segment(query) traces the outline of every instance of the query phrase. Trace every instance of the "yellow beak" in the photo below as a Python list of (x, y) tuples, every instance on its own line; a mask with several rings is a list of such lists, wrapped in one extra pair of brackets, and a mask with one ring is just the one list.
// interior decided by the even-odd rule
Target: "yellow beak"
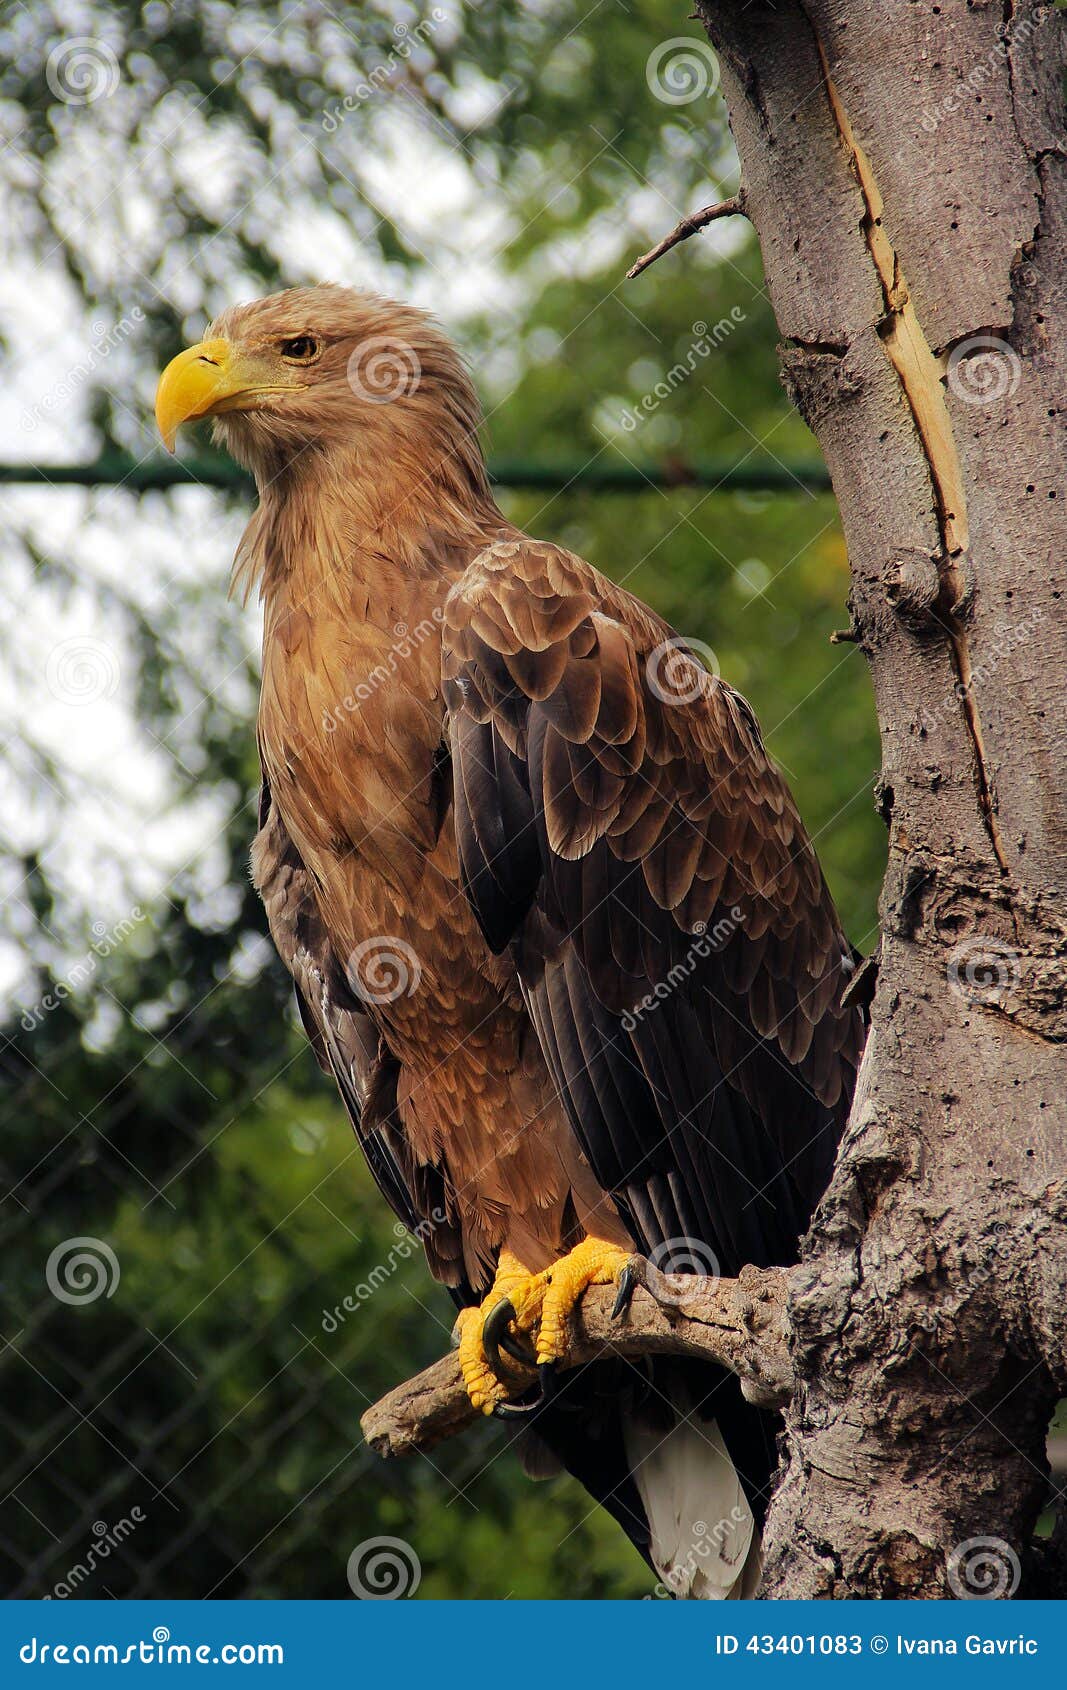
[(267, 356), (247, 354), (222, 338), (198, 343), (179, 354), (164, 370), (157, 389), (155, 411), (158, 428), (168, 450), (173, 451), (177, 429), (186, 422), (231, 411), (255, 409), (264, 394), (298, 390), (307, 384), (289, 379), (287, 371)]

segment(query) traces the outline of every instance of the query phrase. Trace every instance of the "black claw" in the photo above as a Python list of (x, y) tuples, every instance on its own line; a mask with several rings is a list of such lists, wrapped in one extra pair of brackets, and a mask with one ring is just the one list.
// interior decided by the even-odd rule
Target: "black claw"
[(617, 1277), (617, 1293), (612, 1310), (612, 1318), (617, 1319), (628, 1309), (632, 1301), (635, 1288), (640, 1281), (635, 1265), (632, 1261), (628, 1261)]
[(524, 1419), (536, 1414), (544, 1405), (545, 1398), (539, 1393), (536, 1399), (529, 1403), (515, 1403), (503, 1401), (495, 1404), (493, 1410), (494, 1417), (507, 1420)]
[(536, 1367), (536, 1359), (532, 1352), (525, 1350), (509, 1332), (509, 1327), (515, 1316), (515, 1309), (510, 1300), (505, 1298), (495, 1305), (483, 1322), (482, 1333), (482, 1343), (483, 1351), (492, 1370), (498, 1377), (514, 1371), (504, 1364), (500, 1355), (501, 1348), (515, 1360), (530, 1368)]
[(568, 1393), (567, 1382), (556, 1361), (539, 1364), (537, 1369), (541, 1385), (541, 1405), (551, 1405), (558, 1413), (572, 1414), (584, 1411), (582, 1400), (573, 1400), (573, 1393)]

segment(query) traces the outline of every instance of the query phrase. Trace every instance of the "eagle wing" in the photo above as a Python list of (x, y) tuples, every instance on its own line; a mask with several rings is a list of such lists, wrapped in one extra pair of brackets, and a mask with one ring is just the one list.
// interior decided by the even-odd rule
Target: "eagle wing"
[(639, 1245), (665, 1265), (720, 1269), (789, 1261), (826, 1184), (849, 1102), (864, 1033), (862, 1011), (840, 1005), (853, 963), (818, 862), (787, 788), (768, 756), (748, 703), (700, 664), (654, 613), (578, 558), (554, 546), (518, 538), (480, 553), (451, 591), (444, 610), (443, 667), (453, 766), (456, 835), (463, 887), (492, 950), (511, 949), (534, 1024), (576, 1134), (600, 1184), (614, 1195)]
[(272, 798), (265, 777), (261, 790), (258, 831), (252, 847), (252, 877), (262, 898), (274, 944), (293, 978), (300, 1017), (321, 1068), (335, 1080), (376, 1183), (400, 1221), (424, 1243), (433, 1275), (445, 1283), (461, 1306), (476, 1300), (464, 1274), (461, 1233), (449, 1186), (440, 1167), (415, 1158), (397, 1113), (398, 1066), (337, 959), (313, 892), (310, 876)]

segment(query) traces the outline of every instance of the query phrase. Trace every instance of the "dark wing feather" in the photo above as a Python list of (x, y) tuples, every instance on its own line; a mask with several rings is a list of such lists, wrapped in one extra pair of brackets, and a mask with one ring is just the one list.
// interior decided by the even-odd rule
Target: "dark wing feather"
[(575, 557), (553, 546), (521, 540), (492, 546), (472, 564), (447, 601), (443, 660), (454, 773), (456, 830), (462, 883), (492, 949), (512, 948), (537, 1034), (596, 1177), (616, 1196), (644, 1250), (681, 1238), (712, 1249), (725, 1273), (744, 1263), (788, 1261), (828, 1178), (865, 1034), (862, 1013), (839, 1002), (853, 964), (818, 863), (785, 784), (767, 756), (748, 704), (703, 668), (651, 611)]
[(396, 1092), (399, 1069), (336, 959), (303, 862), (272, 800), (265, 780), (261, 795), (258, 832), (252, 848), (253, 878), (263, 900), (272, 938), (294, 981), (300, 1017), (321, 1068), (334, 1077), (375, 1181), (399, 1220), (424, 1243), (432, 1273), (448, 1286), (461, 1306), (476, 1299), (464, 1275), (459, 1225), (441, 1169), (415, 1159), (398, 1117)]

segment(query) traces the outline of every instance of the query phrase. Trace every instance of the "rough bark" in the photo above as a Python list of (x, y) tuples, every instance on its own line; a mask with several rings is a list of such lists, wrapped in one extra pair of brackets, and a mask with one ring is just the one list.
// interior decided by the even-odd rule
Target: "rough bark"
[[(630, 1357), (671, 1354), (716, 1361), (739, 1376), (747, 1399), (763, 1406), (782, 1406), (793, 1390), (784, 1315), (788, 1278), (782, 1270), (746, 1267), (736, 1281), (660, 1274), (645, 1264), (643, 1269), (661, 1288), (655, 1297), (639, 1285), (625, 1314), (614, 1316), (615, 1287), (592, 1287), (585, 1293), (572, 1318), (567, 1368), (583, 1365), (610, 1353)], [(392, 1390), (361, 1417), (361, 1429), (367, 1443), (385, 1458), (429, 1449), (481, 1419), (465, 1391), (457, 1356), (442, 1357), (417, 1376)]]
[[(883, 744), (877, 800), (889, 832), (880, 965), (870, 1037), (849, 1129), (790, 1294), (795, 1392), (787, 1411), (782, 1477), (769, 1515), (764, 1593), (772, 1597), (944, 1597), (974, 1577), (1000, 1595), (1049, 1589), (1032, 1575), (1031, 1533), (1049, 1488), (1044, 1444), (1052, 1407), (1067, 1388), (1067, 1113), (1065, 1106), (1067, 797), (1064, 410), (1067, 399), (1067, 151), (1063, 115), (1064, 15), (1051, 6), (885, 0), (697, 0), (716, 53), (741, 161), (745, 211), (756, 226), (780, 331), (784, 384), (823, 447), (839, 503), (852, 566), (851, 612), (873, 679)], [(998, 1540), (983, 1567), (967, 1560), (979, 1538)]]

